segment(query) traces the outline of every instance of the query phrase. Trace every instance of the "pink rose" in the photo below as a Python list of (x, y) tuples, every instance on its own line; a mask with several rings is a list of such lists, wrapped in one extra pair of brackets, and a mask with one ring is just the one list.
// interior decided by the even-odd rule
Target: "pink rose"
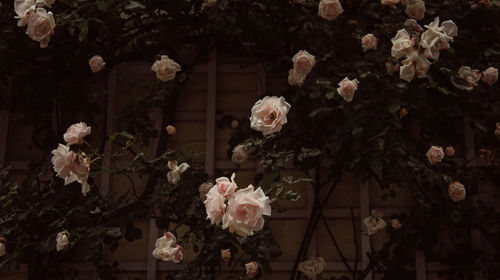
[(233, 173), (230, 179), (226, 177), (220, 177), (216, 179), (216, 183), (215, 187), (221, 195), (222, 195), (227, 198), (228, 197), (234, 194), (235, 191), (238, 187), (234, 180), (235, 178), (235, 173)]
[(431, 147), (426, 154), (427, 157), (430, 164), (434, 165), (443, 160), (444, 156), (445, 155), (442, 147), (436, 146), (431, 146)]
[(258, 231), (262, 229), (264, 222), (263, 215), (270, 216), (271, 214), (271, 209), (269, 199), (259, 187), (256, 191), (253, 186), (249, 185), (247, 188), (238, 190), (229, 198), (227, 211), (223, 218), (222, 228), (224, 229), (229, 228), (230, 233), (234, 232), (242, 237), (246, 237), (254, 234), (254, 231)]
[(375, 50), (377, 47), (377, 43), (378, 39), (372, 34), (371, 33), (364, 35), (361, 40), (361, 44), (364, 52), (365, 52), (372, 49)]
[(396, 219), (392, 219), (391, 222), (391, 226), (395, 229), (400, 229), (402, 226), (399, 219), (395, 218)]
[(230, 249), (225, 249), (221, 250), (221, 257), (223, 261), (227, 263), (231, 258), (231, 253)]
[(446, 156), (450, 157), (454, 156), (455, 152), (455, 150), (452, 146), (448, 146), (445, 148), (445, 152)]
[(213, 186), (213, 184), (209, 182), (205, 182), (200, 185), (199, 188), (200, 197), (202, 201), (205, 201), (207, 195), (209, 191)]
[(232, 161), (239, 164), (245, 162), (248, 158), (248, 151), (245, 146), (246, 145), (241, 144), (234, 147), (232, 153)]
[(302, 86), (306, 78), (306, 75), (299, 72), (294, 69), (290, 69), (289, 71), (288, 80), (289, 85), (294, 86)]
[(14, 4), (14, 8), (16, 13), (15, 19), (19, 19), (17, 23), (17, 26), (22, 27), (20, 26), (24, 26), (29, 23), (28, 22), (31, 14), (35, 13), (36, 8), (35, 3), (33, 0), (15, 0)]
[(174, 79), (178, 71), (182, 71), (180, 65), (166, 55), (162, 55), (160, 60), (156, 60), (152, 66), (151, 69), (156, 72), (156, 77), (160, 80), (165, 82)]
[(305, 50), (301, 50), (291, 58), (294, 66), (295, 71), (304, 75), (306, 75), (311, 71), (314, 66), (316, 62), (314, 56), (310, 54)]
[(426, 9), (425, 6), (425, 2), (421, 0), (418, 0), (414, 1), (406, 7), (405, 12), (408, 17), (416, 20), (420, 20), (424, 18)]
[(260, 100), (255, 103), (251, 110), (252, 113), (250, 118), (251, 128), (257, 131), (261, 131), (265, 135), (271, 134), (277, 132), (281, 130), (283, 125), (287, 123), (287, 118), (286, 116), (290, 109), (291, 105), (285, 101), (284, 97), (267, 96)]
[(91, 134), (91, 127), (87, 126), (87, 124), (83, 122), (82, 122), (71, 125), (63, 136), (64, 139), (67, 144), (70, 145), (76, 144), (81, 145), (83, 142), (83, 138)]
[(318, 15), (323, 18), (329, 21), (331, 21), (338, 17), (343, 11), (343, 9), (339, 0), (320, 0), (318, 7)]
[(493, 85), (498, 79), (498, 69), (494, 67), (490, 67), (483, 71), (483, 72), (481, 76), (481, 80), (485, 83), (489, 85)]
[(30, 14), (28, 24), (28, 28), (26, 34), (32, 39), (40, 43), (40, 47), (45, 48), (47, 47), (51, 37), (54, 33), (55, 26), (55, 21), (52, 12), (48, 12), (43, 8), (37, 8), (35, 12)]
[(174, 263), (180, 262), (183, 258), (182, 247), (176, 243), (176, 239), (174, 235), (170, 232), (166, 232), (163, 237), (156, 240), (154, 252), (153, 250), (152, 255), (158, 259), (164, 261), (171, 261)]
[(206, 198), (204, 202), (206, 210), (207, 218), (212, 222), (210, 223), (216, 225), (222, 222), (223, 216), (225, 214), (226, 210), (225, 198), (223, 194), (220, 193), (218, 188), (214, 186), (210, 189), (206, 195)]
[(91, 57), (88, 62), (92, 73), (95, 73), (100, 71), (103, 70), (106, 64), (101, 56), (97, 55), (95, 55)]
[(381, 0), (381, 4), (384, 5), (389, 6), (394, 9), (395, 7), (396, 9), (396, 4), (397, 4), (401, 1), (399, 0)]
[(449, 195), (451, 199), (455, 202), (457, 202), (465, 199), (466, 195), (466, 191), (464, 185), (457, 181), (453, 181), (455, 182), (450, 183), (448, 190)]
[(246, 273), (250, 279), (256, 276), (258, 272), (258, 267), (259, 267), (257, 262), (253, 261), (245, 264)]
[(298, 266), (298, 270), (302, 272), (308, 278), (312, 279), (316, 279), (316, 276), (320, 274), (324, 271), (326, 264), (325, 260), (321, 257), (315, 257), (317, 258), (310, 259), (306, 261), (300, 262)]
[(353, 98), (355, 92), (358, 88), (359, 81), (357, 79), (351, 80), (349, 80), (346, 76), (342, 81), (338, 83), (338, 86), (337, 91), (343, 98), (346, 102), (350, 102), (354, 99)]

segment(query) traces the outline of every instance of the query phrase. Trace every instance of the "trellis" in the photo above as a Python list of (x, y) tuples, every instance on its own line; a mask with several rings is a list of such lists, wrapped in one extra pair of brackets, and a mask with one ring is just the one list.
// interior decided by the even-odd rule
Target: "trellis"
[[(217, 54), (213, 52), (208, 63), (197, 65), (192, 71), (198, 73), (207, 73), (207, 95), (205, 112), (176, 112), (175, 121), (205, 121), (205, 171), (210, 175), (215, 168), (224, 169), (231, 169), (235, 166), (230, 160), (215, 160), (216, 107), (217, 101), (217, 73), (256, 73), (259, 95), (264, 94), (266, 86), (266, 76), (261, 66), (255, 65), (243, 67), (235, 64), (217, 64)], [(106, 117), (107, 136), (113, 132), (113, 119), (117, 94), (118, 77), (125, 75), (144, 74), (151, 74), (150, 63), (140, 62), (132, 62), (116, 66), (109, 72), (107, 84), (107, 112)], [(174, 271), (182, 269), (183, 265), (159, 262), (148, 253), (148, 259), (142, 262), (121, 262), (120, 266), (131, 272), (146, 272), (148, 280), (157, 279), (157, 272), (166, 271)], [(307, 219), (313, 208), (313, 192), (311, 187), (307, 189), (307, 209), (290, 209), (281, 213), (273, 213), (272, 219)], [(370, 216), (370, 184), (367, 180), (359, 183), (360, 193), (360, 208), (353, 209), (354, 217), (359, 218)], [(427, 272), (443, 270), (443, 267), (438, 263), (426, 262), (424, 252), (416, 251), (415, 271), (417, 280), (425, 280)], [(5, 166), (9, 120), (10, 115), (8, 110), (2, 110), (0, 116), (0, 166)], [(357, 265), (358, 270), (362, 270), (370, 263), (367, 254), (371, 252), (371, 241), (368, 235), (362, 234), (360, 245), (361, 259)], [(474, 131), (469, 127), (467, 117), (464, 124), (466, 139), (466, 160), (474, 164), (475, 151), (474, 146)], [(324, 209), (324, 216), (331, 219), (351, 217), (351, 208)], [(148, 251), (153, 252), (155, 242), (159, 235), (159, 231), (153, 218), (149, 222)], [(292, 270), (293, 261), (275, 261), (270, 264), (274, 271), (288, 272)], [(112, 179), (109, 173), (102, 173), (100, 180), (100, 189), (103, 194), (108, 193)], [(340, 261), (327, 261), (326, 271), (346, 271), (344, 263)], [(65, 264), (81, 271), (95, 272), (94, 266), (87, 263)], [(13, 165), (16, 170), (27, 170), (29, 162), (25, 161), (7, 162)], [(308, 253), (309, 258), (317, 255), (317, 239), (314, 235)], [(471, 232), (473, 243), (477, 248), (481, 248), (481, 235), (476, 231)], [(245, 162), (239, 168), (246, 170), (259, 170), (255, 162)], [(406, 210), (399, 208), (386, 208), (382, 211), (388, 216)], [(10, 80), (3, 90), (9, 95), (13, 93), (12, 84)], [(243, 112), (225, 112), (238, 117), (246, 116), (250, 112)], [(102, 162), (103, 168), (110, 168), (111, 160), (107, 158)], [(105, 154), (111, 152), (111, 144), (107, 143), (104, 149)], [(479, 272), (474, 276), (479, 280), (483, 280), (483, 272)], [(26, 266), (21, 266), (20, 272), (26, 272)], [(374, 276), (370, 273), (365, 279), (371, 280)], [(161, 121), (156, 121), (157, 126), (161, 125)], [(349, 264), (354, 267), (352, 260)], [(357, 227), (362, 229), (362, 224)], [(153, 145), (157, 146), (157, 140)], [(164, 128), (155, 127), (159, 130)], [(161, 118), (159, 114), (156, 119)]]

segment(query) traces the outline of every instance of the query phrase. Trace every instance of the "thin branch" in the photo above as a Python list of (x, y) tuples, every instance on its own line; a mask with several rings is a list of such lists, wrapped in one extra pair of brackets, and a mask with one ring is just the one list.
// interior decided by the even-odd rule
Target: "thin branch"
[(355, 253), (355, 257), (354, 268), (352, 272), (353, 276), (352, 280), (353, 279), (356, 279), (356, 275), (359, 257), (358, 253), (359, 249), (359, 246), (357, 236), (357, 231), (355, 219), (353, 209), (351, 206), (351, 217), (353, 229), (354, 237)]
[(349, 264), (347, 259), (342, 252), (331, 230), (328, 225), (327, 221), (324, 216), (323, 213), (320, 213), (321, 218), (333, 243), (341, 259), (348, 270), (350, 272), (354, 275), (356, 274), (353, 271), (353, 270)]

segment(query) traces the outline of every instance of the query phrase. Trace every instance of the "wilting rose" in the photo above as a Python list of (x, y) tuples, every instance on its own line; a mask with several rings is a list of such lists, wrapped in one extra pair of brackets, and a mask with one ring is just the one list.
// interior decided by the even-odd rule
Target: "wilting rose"
[(298, 73), (306, 75), (311, 71), (314, 66), (316, 62), (314, 56), (309, 53), (305, 50), (301, 50), (292, 57), (292, 60), (294, 68)]
[(231, 258), (231, 253), (230, 249), (225, 249), (221, 250), (221, 257), (223, 261), (227, 263)]
[(396, 72), (399, 72), (400, 67), (399, 63), (396, 63), (394, 64), (388, 61), (385, 64), (387, 73), (390, 75), (392, 75)]
[(390, 8), (395, 8), (396, 6), (400, 1), (401, 0), (381, 0), (381, 4), (387, 6), (392, 7)]
[(384, 220), (380, 217), (379, 217), (372, 215), (363, 219), (363, 222), (367, 230), (367, 235), (372, 235), (380, 231), (382, 231), (386, 228), (386, 224)]
[(249, 185), (247, 188), (236, 191), (233, 196), (230, 197), (228, 202), (227, 211), (223, 218), (222, 228), (224, 229), (229, 228), (230, 233), (234, 232), (242, 237), (246, 237), (254, 234), (254, 231), (258, 231), (262, 229), (264, 222), (263, 215), (271, 216), (271, 209), (269, 199), (259, 187), (256, 191), (253, 186)]
[(351, 80), (349, 80), (346, 76), (338, 85), (337, 91), (343, 98), (346, 102), (350, 102), (354, 99), (353, 98), (355, 92), (358, 88), (359, 81), (357, 79)]
[(413, 2), (406, 7), (405, 12), (408, 17), (416, 20), (420, 20), (424, 18), (426, 9), (425, 6), (425, 2), (421, 0), (418, 0)]
[(375, 50), (377, 47), (377, 43), (378, 39), (372, 34), (371, 33), (364, 35), (361, 39), (361, 43), (363, 51), (365, 52), (369, 50)]
[(409, 54), (413, 49), (414, 43), (415, 45), (415, 41), (414, 39), (410, 37), (409, 33), (404, 29), (399, 29), (395, 37), (391, 39), (391, 41), (393, 45), (391, 49), (391, 55), (396, 59), (398, 59), (404, 56)]
[(452, 146), (448, 146), (445, 148), (445, 152), (446, 156), (450, 157), (454, 156), (455, 152), (455, 150)]
[(442, 147), (438, 146), (431, 146), (431, 148), (427, 151), (426, 155), (430, 164), (434, 165), (435, 164), (442, 161), (445, 155)]
[(415, 76), (415, 75), (419, 78), (425, 78), (429, 69), (431, 64), (429, 60), (423, 56), (419, 54), (419, 52), (415, 50), (411, 50), (413, 51), (408, 54), (406, 59), (402, 61), (402, 65), (400, 68), (400, 78), (409, 82), (411, 82)]
[(294, 86), (302, 86), (305, 80), (307, 75), (299, 72), (294, 69), (290, 69), (289, 71), (288, 80), (289, 85)]
[(466, 191), (464, 185), (457, 181), (453, 181), (455, 182), (450, 183), (448, 190), (449, 195), (451, 199), (455, 202), (461, 201), (461, 200), (465, 199), (466, 195)]
[(167, 174), (167, 181), (175, 185), (179, 182), (181, 178), (181, 174), (185, 172), (190, 166), (186, 163), (183, 163), (179, 165), (177, 165), (177, 161), (173, 160), (172, 160), (168, 162), (168, 167), (170, 170)]
[(281, 130), (283, 125), (287, 123), (287, 118), (286, 116), (290, 109), (291, 105), (285, 101), (284, 97), (267, 96), (260, 100), (255, 103), (251, 110), (252, 113), (250, 118), (251, 128), (257, 131), (261, 131), (263, 135), (267, 135)]
[(91, 57), (88, 62), (92, 73), (95, 73), (100, 71), (103, 70), (106, 64), (101, 56), (97, 55), (95, 55)]
[(179, 263), (183, 258), (182, 247), (176, 243), (176, 239), (174, 235), (170, 232), (166, 232), (163, 237), (157, 239), (155, 244), (155, 248), (152, 254), (155, 258), (164, 261), (171, 261), (174, 263)]
[(174, 126), (170, 125), (169, 124), (166, 128), (167, 133), (170, 135), (175, 135), (176, 133), (176, 128)]
[(395, 229), (400, 229), (402, 226), (399, 219), (395, 218), (396, 219), (392, 219), (391, 222), (391, 226)]
[(166, 55), (161, 55), (161, 56), (160, 60), (156, 60), (152, 66), (151, 69), (156, 72), (156, 77), (160, 80), (165, 82), (174, 79), (178, 71), (182, 71), (180, 65)]
[(22, 27), (20, 26), (24, 26), (29, 23), (28, 22), (31, 14), (35, 12), (36, 8), (35, 3), (33, 0), (15, 0), (14, 3), (14, 9), (16, 13), (15, 19), (18, 19), (17, 26)]
[(55, 26), (56, 26), (54, 18), (52, 12), (48, 12), (43, 8), (36, 8), (35, 12), (30, 14), (28, 24), (28, 28), (26, 33), (29, 37), (35, 41), (40, 42), (40, 47), (45, 48), (47, 47), (51, 37), (54, 33)]
[(498, 79), (498, 69), (494, 67), (490, 67), (483, 71), (483, 72), (481, 76), (481, 80), (485, 83), (489, 85), (493, 85)]
[(316, 276), (322, 273), (326, 265), (326, 264), (325, 260), (321, 257), (315, 257), (317, 258), (310, 259), (306, 261), (300, 262), (298, 266), (298, 270), (302, 272), (307, 277), (311, 279), (316, 279)]
[(206, 183), (202, 183), (199, 187), (200, 199), (204, 202), (209, 191), (214, 185), (210, 182), (204, 182)]
[(428, 25), (424, 25), (427, 29), (421, 36), (420, 46), (424, 49), (424, 56), (436, 60), (439, 58), (439, 50), (449, 49), (449, 43), (458, 34), (458, 30), (456, 24), (450, 20), (443, 22), (439, 26), (439, 17), (436, 17), (433, 22)]
[(83, 138), (91, 134), (91, 127), (87, 126), (87, 124), (83, 122), (82, 122), (71, 125), (63, 136), (64, 139), (67, 144), (70, 145), (76, 144), (81, 145), (83, 142)]
[(70, 150), (68, 146), (61, 144), (59, 144), (58, 148), (52, 151), (53, 156), (51, 160), (54, 170), (60, 178), (65, 180), (65, 185), (69, 184), (76, 181), (82, 185), (82, 194), (85, 196), (90, 189), (87, 181), (90, 170), (90, 161), (88, 157), (83, 153), (77, 154)]
[(58, 252), (64, 249), (69, 243), (69, 232), (65, 231), (61, 231), (63, 232), (59, 232), (56, 237), (56, 249)]
[(318, 15), (323, 18), (329, 21), (331, 21), (338, 17), (344, 10), (343, 9), (339, 0), (320, 0), (318, 7)]
[(473, 89), (473, 86), (477, 86), (479, 81), (481, 77), (480, 71), (476, 69), (471, 69), (471, 67), (467, 66), (463, 66), (459, 69), (458, 74), (458, 76), (467, 82), (467, 83), (470, 87), (469, 91)]
[(245, 146), (246, 145), (241, 144), (234, 147), (232, 153), (232, 161), (239, 164), (245, 162), (248, 158), (248, 151)]
[(245, 264), (246, 273), (250, 279), (256, 276), (258, 272), (258, 267), (259, 267), (257, 262), (253, 261)]

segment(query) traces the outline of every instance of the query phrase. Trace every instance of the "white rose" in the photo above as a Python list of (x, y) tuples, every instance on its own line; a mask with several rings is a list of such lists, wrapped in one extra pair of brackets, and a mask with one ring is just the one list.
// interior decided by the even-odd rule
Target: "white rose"
[(186, 163), (182, 163), (181, 165), (177, 165), (177, 161), (173, 160), (172, 160), (168, 162), (168, 167), (170, 170), (167, 174), (167, 181), (175, 185), (179, 182), (181, 178), (181, 174), (185, 172), (190, 166)]
[(363, 219), (363, 222), (367, 230), (368, 235), (372, 235), (380, 231), (382, 231), (386, 228), (386, 224), (384, 220), (383, 220), (381, 216), (376, 216), (372, 215)]
[(257, 131), (261, 131), (265, 135), (271, 134), (277, 132), (281, 130), (283, 125), (287, 123), (287, 118), (286, 116), (290, 109), (291, 105), (285, 101), (284, 97), (267, 96), (262, 99), (257, 101), (254, 105), (251, 110), (251, 116), (250, 118), (251, 128)]
[(87, 126), (87, 124), (83, 122), (82, 122), (71, 125), (63, 136), (63, 137), (65, 141), (69, 146), (75, 144), (81, 145), (83, 142), (83, 138), (91, 134), (91, 127)]
[(470, 87), (470, 91), (473, 87), (478, 85), (478, 81), (481, 79), (481, 75), (479, 70), (475, 69), (471, 69), (471, 67), (467, 66), (463, 66), (459, 69), (458, 74), (458, 76), (467, 82), (467, 83)]
[(36, 8), (34, 0), (15, 0), (14, 3), (14, 7), (16, 14), (15, 19), (19, 19), (17, 23), (17, 26), (21, 27), (22, 26), (26, 26), (24, 25), (28, 24), (29, 18), (32, 13), (35, 13)]
[(425, 2), (421, 0), (418, 0), (406, 6), (405, 12), (408, 17), (416, 20), (420, 20), (424, 18), (425, 14)]
[(258, 231), (262, 229), (264, 222), (263, 215), (271, 216), (271, 209), (269, 201), (269, 197), (266, 196), (260, 187), (254, 191), (254, 186), (250, 185), (247, 188), (238, 190), (229, 199), (226, 213), (224, 214), (222, 228), (227, 229), (228, 228), (231, 233), (235, 233), (243, 237), (246, 237), (254, 234), (254, 231)]
[(357, 79), (351, 80), (349, 80), (346, 76), (338, 85), (337, 91), (343, 98), (346, 102), (350, 102), (354, 99), (353, 98), (355, 92), (358, 88), (359, 81)]
[(309, 53), (305, 50), (301, 50), (292, 57), (292, 61), (294, 66), (295, 71), (304, 75), (306, 75), (311, 71), (314, 66), (316, 62), (314, 56)]
[(323, 18), (329, 21), (331, 21), (338, 17), (343, 11), (343, 9), (339, 0), (320, 0), (318, 7), (318, 15)]
[(490, 67), (483, 71), (483, 72), (481, 76), (481, 80), (485, 83), (489, 85), (493, 85), (498, 79), (498, 69), (494, 67)]
[(425, 78), (427, 74), (426, 74), (429, 69), (431, 64), (429, 60), (423, 56), (418, 53), (420, 52), (414, 50), (409, 54), (408, 54), (406, 59), (402, 61), (402, 65), (400, 68), (400, 78), (409, 82), (413, 79), (416, 74), (418, 78)]
[(289, 85), (294, 86), (302, 86), (306, 78), (306, 75), (299, 72), (294, 69), (290, 69), (289, 71), (288, 80)]
[(69, 243), (69, 232), (66, 231), (62, 231), (58, 233), (56, 237), (56, 249), (58, 252), (64, 249)]
[(214, 186), (213, 184), (209, 182), (204, 182), (206, 183), (202, 183), (199, 187), (200, 199), (203, 201), (205, 201), (207, 193), (208, 193), (210, 189)]
[(100, 71), (103, 70), (106, 64), (101, 56), (97, 55), (95, 55), (91, 57), (88, 62), (91, 69), (92, 73), (95, 73)]
[(326, 264), (325, 260), (321, 257), (318, 257), (299, 263), (298, 268), (298, 270), (302, 272), (307, 277), (311, 279), (316, 279), (316, 276), (322, 273), (326, 265)]
[(248, 158), (248, 151), (245, 146), (246, 145), (240, 144), (233, 148), (232, 155), (232, 161), (239, 164), (245, 162)]
[(30, 14), (28, 24), (28, 28), (26, 34), (32, 39), (40, 43), (40, 48), (45, 48), (47, 47), (51, 37), (54, 33), (55, 26), (55, 21), (52, 12), (48, 12), (43, 8), (36, 8), (35, 12)]
[(178, 71), (182, 71), (180, 65), (166, 55), (162, 55), (160, 60), (156, 60), (152, 66), (151, 69), (156, 72), (156, 77), (160, 80), (165, 82), (174, 79)]
[(427, 57), (436, 60), (439, 58), (439, 51), (445, 49), (449, 49), (449, 42), (453, 41), (453, 37), (457, 36), (457, 27), (453, 21), (449, 20), (444, 22), (439, 27), (439, 17), (436, 17), (433, 22), (428, 25), (424, 25), (427, 29), (421, 36), (420, 46), (425, 49), (424, 54)]
[(82, 194), (85, 196), (90, 189), (87, 181), (90, 170), (90, 161), (88, 157), (86, 157), (85, 153), (77, 154), (72, 151), (70, 151), (69, 147), (62, 144), (59, 144), (58, 148), (52, 151), (53, 156), (51, 160), (55, 172), (57, 172), (57, 176), (65, 180), (65, 186), (73, 182), (79, 182), (82, 186)]
[(361, 44), (364, 52), (368, 51), (369, 50), (375, 50), (377, 47), (377, 43), (378, 39), (372, 34), (371, 33), (364, 35), (361, 40)]
[(155, 244), (155, 248), (152, 253), (155, 258), (164, 261), (171, 261), (174, 263), (179, 263), (183, 258), (182, 247), (176, 243), (176, 239), (174, 235), (170, 232), (166, 232), (163, 237), (157, 239)]
[(464, 185), (457, 181), (453, 181), (455, 182), (450, 183), (448, 190), (450, 198), (455, 202), (457, 202), (465, 199), (466, 195), (466, 191)]
[(428, 159), (429, 163), (433, 165), (436, 164), (444, 159), (445, 154), (442, 147), (436, 146), (431, 146), (431, 147), (426, 154), (426, 155)]
[(258, 267), (259, 267), (257, 262), (253, 261), (245, 264), (246, 273), (250, 279), (256, 276), (258, 272)]
[(398, 59), (408, 54), (413, 50), (413, 46), (415, 42), (415, 40), (414, 39), (410, 37), (409, 33), (404, 29), (399, 29), (395, 37), (391, 39), (391, 41), (393, 45), (391, 49), (391, 55), (396, 59)]

